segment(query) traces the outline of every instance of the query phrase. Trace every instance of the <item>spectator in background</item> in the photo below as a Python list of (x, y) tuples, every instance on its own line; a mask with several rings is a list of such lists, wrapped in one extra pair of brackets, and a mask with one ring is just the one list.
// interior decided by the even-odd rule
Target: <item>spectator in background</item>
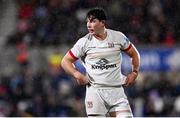
[[(110, 16), (108, 23), (111, 28), (124, 32), (134, 44), (138, 44), (138, 46), (156, 45), (167, 46), (175, 46), (179, 44), (180, 14), (180, 1), (178, 0), (130, 0), (27, 0), (15, 0), (17, 1), (17, 25), (15, 31), (8, 37), (7, 44), (14, 44), (9, 47), (3, 47), (5, 51), (1, 50), (0, 56), (1, 54), (0, 89), (1, 104), (0, 106), (2, 110), (0, 114), (2, 116), (20, 116), (19, 110), (25, 112), (20, 115), (41, 116), (43, 117), (48, 116), (85, 116), (85, 111), (83, 105), (85, 91), (85, 87), (70, 85), (73, 93), (65, 100), (70, 101), (67, 106), (62, 106), (61, 102), (66, 103), (64, 100), (57, 98), (63, 94), (68, 95), (70, 91), (61, 92), (68, 89), (67, 82), (64, 87), (60, 86), (65, 83), (59, 80), (68, 80), (71, 78), (63, 73), (59, 74), (56, 70), (58, 76), (52, 76), (51, 72), (48, 69), (49, 63), (44, 61), (44, 58), (47, 57), (47, 51), (55, 45), (64, 45), (71, 46), (77, 38), (87, 33), (84, 22), (84, 15), (90, 7), (103, 6), (107, 11)], [(178, 117), (180, 115), (179, 104), (180, 89), (179, 74), (176, 70), (178, 66), (176, 62), (172, 62), (174, 65), (172, 69), (174, 72), (163, 72), (163, 74), (169, 78), (165, 78), (156, 73), (140, 73), (144, 81), (138, 86), (128, 87), (127, 93), (130, 99), (129, 99), (133, 111), (138, 110), (134, 107), (140, 107), (138, 113), (133, 115), (138, 117), (149, 116), (174, 116)], [(148, 93), (155, 89), (156, 89), (159, 95), (159, 98), (163, 100), (164, 108), (158, 114), (154, 112), (149, 113), (150, 109), (155, 112), (155, 107), (145, 107), (149, 104), (152, 105), (151, 95)], [(23, 68), (23, 66), (17, 67), (17, 63), (21, 65), (28, 63), (28, 73), (30, 74), (19, 73)], [(0, 0), (1, 16), (6, 11), (4, 3), (9, 3), (5, 0)], [(25, 56), (16, 46), (21, 43), (25, 43), (27, 47), (25, 49)], [(175, 60), (179, 59), (179, 55), (176, 55)], [(141, 99), (136, 102), (136, 98)], [(25, 100), (26, 107), (24, 107), (24, 102)], [(27, 105), (31, 106), (30, 110)], [(35, 50), (37, 54), (33, 54)], [(7, 107), (5, 111), (3, 107)], [(82, 111), (80, 115), (78, 111)]]
[(61, 61), (63, 57), (60, 53), (60, 52), (56, 50), (55, 52), (50, 55), (49, 54), (48, 60), (49, 66), (49, 70), (51, 73), (51, 74), (55, 73), (54, 74), (58, 73), (62, 71), (61, 68)]
[[(99, 5), (107, 9), (110, 15), (109, 26), (117, 30), (120, 30), (125, 33), (128, 37), (132, 37), (132, 42), (140, 44), (145, 44), (148, 42), (155, 44), (160, 44), (164, 43), (164, 39), (166, 27), (170, 26), (173, 32), (171, 36), (175, 38), (174, 42), (178, 42), (177, 38), (179, 37), (178, 29), (180, 25), (179, 20), (180, 15), (177, 12), (180, 7), (178, 7), (180, 1), (166, 1), (153, 0), (151, 1), (137, 0), (117, 1), (119, 0), (107, 1), (99, 1), (95, 0), (91, 1), (87, 1), (77, 0), (78, 1), (70, 0), (64, 0), (60, 1), (56, 0), (45, 0), (41, 1), (37, 0), (26, 1), (18, 0), (19, 6), (18, 18), (20, 23), (27, 27), (22, 35), (29, 38), (30, 44), (47, 45), (65, 44), (69, 45), (74, 43), (76, 38), (80, 37), (87, 33), (87, 30), (83, 27), (83, 22), (82, 17), (85, 12), (91, 7)], [(27, 40), (26, 38), (22, 38), (22, 40)], [(118, 23), (121, 22), (121, 24)]]

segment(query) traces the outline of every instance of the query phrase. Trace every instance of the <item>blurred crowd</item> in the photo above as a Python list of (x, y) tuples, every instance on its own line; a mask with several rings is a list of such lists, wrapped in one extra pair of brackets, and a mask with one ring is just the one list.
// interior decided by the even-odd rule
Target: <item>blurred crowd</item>
[[(63, 117), (78, 116), (86, 116), (85, 112), (84, 103), (85, 86), (78, 86), (75, 80), (64, 72), (60, 66), (61, 59), (69, 47), (63, 47), (63, 45), (71, 46), (80, 37), (87, 33), (85, 16), (88, 9), (96, 6), (100, 6), (104, 8), (108, 15), (108, 27), (121, 31), (126, 34), (135, 45), (154, 45), (175, 46), (175, 44), (179, 43), (180, 15), (177, 11), (180, 11), (180, 2), (177, 0), (26, 0), (16, 0), (18, 10), (17, 17), (17, 23), (16, 30), (11, 34), (7, 38), (6, 46), (0, 53), (1, 60), (0, 65), (0, 116), (22, 116), (26, 117), (35, 116)], [(125, 88), (128, 97), (134, 114), (136, 117), (147, 116), (153, 117), (156, 116), (180, 116), (180, 74), (173, 70), (172, 72), (168, 72), (152, 73), (153, 72), (140, 73), (138, 78), (136, 84), (131, 87)], [(78, 60), (76, 64), (79, 70), (85, 74), (85, 71)]]
[(43, 44), (47, 45), (66, 44), (70, 44), (74, 43), (77, 39), (87, 33), (86, 26), (86, 21), (85, 17), (86, 13), (90, 8), (99, 6), (105, 9), (107, 13), (108, 17), (108, 27), (113, 29), (122, 31), (124, 33), (129, 37), (131, 41), (137, 44), (145, 44), (149, 43), (154, 44), (164, 44), (170, 46), (172, 46), (178, 42), (180, 25), (180, 13), (179, 15), (180, 8), (180, 4), (179, 0), (30, 0), (26, 1), (22, 0), (16, 0), (18, 5), (18, 11), (17, 16), (18, 18), (16, 32), (13, 34), (11, 34), (7, 43), (15, 43), (23, 41), (31, 45), (37, 44), (43, 45)]

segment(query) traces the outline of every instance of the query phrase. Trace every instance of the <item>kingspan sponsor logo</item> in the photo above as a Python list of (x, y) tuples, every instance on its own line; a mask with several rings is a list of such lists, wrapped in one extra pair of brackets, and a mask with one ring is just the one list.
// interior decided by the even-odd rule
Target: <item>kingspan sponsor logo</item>
[(117, 67), (116, 64), (108, 64), (109, 62), (107, 59), (103, 58), (101, 58), (96, 64), (92, 65), (92, 69), (99, 69), (103, 70), (106, 69), (106, 70), (110, 68), (114, 68)]

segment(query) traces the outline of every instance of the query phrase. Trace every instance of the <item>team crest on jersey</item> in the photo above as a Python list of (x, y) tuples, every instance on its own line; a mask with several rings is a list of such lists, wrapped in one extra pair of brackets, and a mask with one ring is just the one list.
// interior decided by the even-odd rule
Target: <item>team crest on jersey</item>
[(114, 47), (114, 43), (113, 42), (109, 43), (111, 42), (108, 43), (108, 48), (113, 48)]
[(91, 101), (87, 101), (87, 107), (89, 108), (93, 108), (93, 102)]
[(106, 69), (106, 70), (110, 68), (114, 68), (117, 67), (116, 64), (108, 64), (109, 62), (107, 59), (103, 58), (102, 58), (97, 62), (95, 63), (97, 64), (92, 65), (92, 69), (99, 69), (103, 70)]

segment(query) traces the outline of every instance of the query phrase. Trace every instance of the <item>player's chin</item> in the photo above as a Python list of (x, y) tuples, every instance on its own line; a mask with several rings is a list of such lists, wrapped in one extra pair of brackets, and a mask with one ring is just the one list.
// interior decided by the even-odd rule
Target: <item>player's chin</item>
[(90, 31), (88, 32), (92, 35), (96, 34), (94, 33), (96, 32)]

